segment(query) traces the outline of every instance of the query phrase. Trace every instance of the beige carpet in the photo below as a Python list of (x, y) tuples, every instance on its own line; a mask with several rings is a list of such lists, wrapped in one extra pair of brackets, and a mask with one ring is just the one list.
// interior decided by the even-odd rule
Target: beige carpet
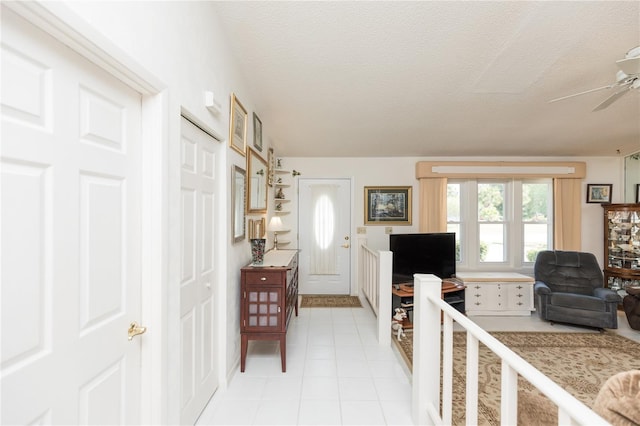
[(357, 296), (339, 295), (302, 295), (300, 307), (303, 308), (325, 307), (335, 308), (342, 307), (351, 308), (362, 307), (360, 300)]
[[(640, 368), (640, 344), (611, 332), (595, 333), (493, 332), (491, 334), (582, 402), (591, 407), (600, 388), (608, 378), (619, 372)], [(479, 366), (479, 404), (478, 409), (480, 425), (500, 425), (500, 360), (481, 343)], [(557, 411), (555, 405), (524, 379), (519, 378), (518, 404), (519, 408), (519, 425), (544, 425), (557, 424)], [(466, 364), (465, 360), (466, 346), (466, 334), (462, 332), (454, 332), (453, 423), (459, 425), (465, 424), (464, 414)], [(411, 368), (412, 358), (412, 333), (410, 329), (401, 343), (394, 339)]]

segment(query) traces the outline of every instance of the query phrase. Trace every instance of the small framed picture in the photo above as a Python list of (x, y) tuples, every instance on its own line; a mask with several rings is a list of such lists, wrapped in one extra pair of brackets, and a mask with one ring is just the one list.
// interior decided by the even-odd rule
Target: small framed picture
[(612, 184), (587, 184), (587, 203), (611, 203), (611, 198)]
[(268, 151), (268, 185), (272, 187), (274, 186), (275, 182), (275, 157), (273, 148), (269, 148)]
[(636, 203), (640, 203), (640, 184), (636, 184), (636, 192), (635, 201)]
[(262, 152), (263, 148), (262, 135), (262, 123), (258, 116), (257, 116), (254, 111), (253, 116), (254, 138), (253, 145), (258, 151)]
[(412, 219), (411, 211), (412, 201), (412, 187), (394, 187), (389, 186), (385, 187), (365, 187), (365, 197), (364, 201), (365, 207), (365, 225), (411, 225)]
[(246, 155), (246, 145), (247, 123), (247, 112), (235, 95), (232, 92), (231, 97), (230, 126), (229, 142), (231, 147), (243, 156)]

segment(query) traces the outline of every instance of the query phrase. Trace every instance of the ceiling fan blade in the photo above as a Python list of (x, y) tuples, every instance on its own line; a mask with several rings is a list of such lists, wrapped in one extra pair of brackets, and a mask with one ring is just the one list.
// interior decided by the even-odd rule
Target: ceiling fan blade
[(640, 57), (632, 58), (624, 59), (616, 61), (616, 63), (623, 72), (628, 75), (640, 75)]
[(626, 85), (626, 87), (616, 92), (610, 96), (598, 105), (591, 111), (593, 112), (598, 111), (604, 109), (623, 96), (627, 93), (631, 91), (631, 85)]
[(615, 86), (615, 84), (605, 86), (601, 87), (592, 89), (582, 92), (550, 100), (549, 103), (551, 103), (578, 96), (606, 89), (609, 89)]

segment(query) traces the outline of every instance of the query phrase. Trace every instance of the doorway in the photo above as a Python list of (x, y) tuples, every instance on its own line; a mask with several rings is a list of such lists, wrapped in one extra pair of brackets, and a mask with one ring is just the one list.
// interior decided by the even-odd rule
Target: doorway
[(351, 252), (352, 242), (350, 233), (351, 227), (351, 180), (344, 178), (339, 179), (299, 179), (299, 256), (300, 294), (324, 294), (349, 295), (351, 290)]

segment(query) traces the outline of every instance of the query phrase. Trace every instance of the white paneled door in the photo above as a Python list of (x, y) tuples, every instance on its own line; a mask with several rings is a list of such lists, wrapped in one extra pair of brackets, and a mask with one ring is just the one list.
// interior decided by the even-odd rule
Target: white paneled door
[(351, 181), (347, 179), (299, 179), (299, 203), (300, 293), (305, 294), (350, 294), (350, 264), (352, 243), (350, 234), (351, 224)]
[(2, 107), (1, 178), (2, 249), (1, 318), (1, 424), (134, 424), (140, 422), (141, 376), (141, 345), (145, 336), (140, 334), (129, 341), (127, 330), (133, 321), (140, 322), (141, 260), (141, 219), (140, 214), (141, 160), (140, 121), (141, 95), (3, 7), (2, 12), (2, 77), (0, 101)]
[(181, 307), (180, 317), (181, 331), (181, 360), (180, 364), (181, 382), (181, 424), (194, 424), (206, 404), (217, 388), (218, 384), (218, 367), (214, 345), (216, 340), (214, 324), (216, 277), (218, 267), (215, 254), (215, 239), (219, 232), (219, 223), (216, 219), (217, 204), (222, 197), (217, 189), (218, 167), (218, 158), (223, 145), (182, 117), (181, 130), (181, 277), (180, 287)]

